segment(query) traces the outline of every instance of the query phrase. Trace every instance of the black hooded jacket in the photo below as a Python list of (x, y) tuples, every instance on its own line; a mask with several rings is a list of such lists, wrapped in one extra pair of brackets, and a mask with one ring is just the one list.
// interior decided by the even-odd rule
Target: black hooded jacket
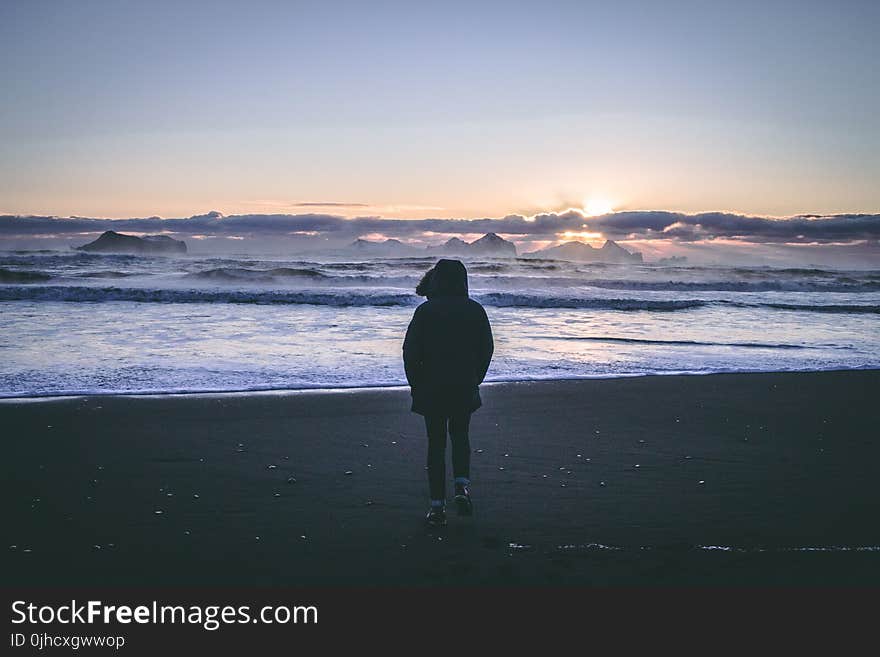
[(473, 412), (482, 405), (478, 388), (486, 375), (494, 349), (493, 337), (486, 313), (481, 305), (468, 297), (467, 271), (461, 261), (444, 259), (439, 261), (419, 289), (429, 297), (416, 310), (407, 330), (403, 348), (404, 365), (412, 396), (412, 411), (424, 415), (448, 415)]

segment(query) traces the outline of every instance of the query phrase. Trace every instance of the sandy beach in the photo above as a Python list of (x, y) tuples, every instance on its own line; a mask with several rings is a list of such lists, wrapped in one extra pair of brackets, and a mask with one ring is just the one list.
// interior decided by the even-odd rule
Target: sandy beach
[(422, 525), (427, 502), (423, 419), (408, 412), (408, 390), (121, 397), (105, 396), (0, 403), (4, 431), (3, 490), (6, 511), (2, 577), (11, 586), (52, 585), (381, 585), (879, 585), (880, 575), (877, 414), (879, 371), (810, 373), (726, 374), (498, 384), (483, 386), (484, 405), (472, 421), (474, 518), (451, 517), (445, 530), (427, 531)]

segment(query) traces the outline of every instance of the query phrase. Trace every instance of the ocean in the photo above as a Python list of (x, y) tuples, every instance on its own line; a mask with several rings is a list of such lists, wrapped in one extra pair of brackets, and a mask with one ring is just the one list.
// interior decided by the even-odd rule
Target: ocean
[[(164, 393), (391, 386), (405, 384), (401, 355), (403, 336), (414, 308), (422, 301), (412, 290), (436, 257), (354, 260), (250, 255), (169, 257), (93, 254), (71, 251), (0, 251), (0, 397), (130, 393)], [(485, 306), (495, 334), (496, 350), (487, 381), (500, 381), (725, 372), (880, 368), (880, 270), (843, 271), (815, 268), (724, 267), (588, 264), (535, 259), (467, 259), (472, 297)]]

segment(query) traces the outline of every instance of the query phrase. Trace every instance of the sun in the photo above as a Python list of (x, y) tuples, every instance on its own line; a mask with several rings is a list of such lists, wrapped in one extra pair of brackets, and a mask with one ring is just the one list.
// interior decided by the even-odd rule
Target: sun
[(598, 216), (610, 213), (614, 211), (614, 205), (612, 202), (605, 199), (595, 198), (590, 198), (585, 201), (583, 210), (584, 216)]

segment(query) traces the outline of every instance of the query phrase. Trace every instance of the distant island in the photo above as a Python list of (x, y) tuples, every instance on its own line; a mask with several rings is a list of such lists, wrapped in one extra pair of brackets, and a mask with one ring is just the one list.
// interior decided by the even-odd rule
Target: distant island
[(478, 239), (469, 243), (457, 238), (452, 238), (441, 245), (427, 247), (428, 252), (449, 255), (480, 255), (498, 257), (517, 257), (517, 250), (515, 244), (502, 238), (495, 233), (491, 232)]
[(187, 254), (187, 247), (184, 241), (174, 239), (165, 235), (149, 235), (141, 237), (119, 233), (112, 231), (107, 231), (90, 243), (75, 248), (80, 251), (102, 253), (147, 254)]
[(383, 241), (374, 241), (358, 239), (337, 253), (337, 255), (360, 255), (368, 257), (399, 257), (432, 255), (445, 256), (475, 256), (505, 258), (541, 258), (583, 262), (620, 263), (643, 263), (643, 258), (640, 253), (628, 251), (610, 239), (600, 248), (578, 241), (571, 241), (558, 246), (542, 249), (519, 255), (515, 244), (493, 233), (488, 233), (473, 242), (467, 242), (455, 236), (442, 244), (421, 248), (408, 245), (396, 239), (387, 239)]
[(525, 254), (521, 257), (528, 258), (542, 258), (564, 260), (579, 262), (624, 263), (643, 263), (642, 253), (628, 251), (611, 240), (607, 240), (601, 248), (596, 248), (589, 244), (577, 241), (571, 241), (554, 247), (550, 247)]
[[(442, 244), (423, 247), (413, 246), (392, 238), (381, 241), (375, 241), (359, 238), (344, 247), (322, 252), (327, 255), (338, 257), (387, 258), (438, 256), (542, 259), (550, 259), (589, 263), (608, 263), (623, 264), (644, 262), (639, 252), (631, 252), (609, 239), (599, 249), (581, 241), (573, 241), (519, 255), (515, 244), (491, 232), (470, 243), (454, 236)], [(166, 235), (149, 235), (141, 237), (107, 230), (92, 242), (75, 248), (85, 252), (163, 255), (188, 253), (185, 241), (174, 239)], [(670, 258), (660, 264), (680, 264), (686, 259)]]
[(433, 255), (468, 256), (480, 256), (514, 258), (518, 256), (515, 244), (502, 238), (494, 233), (488, 233), (478, 239), (469, 243), (457, 238), (452, 238), (443, 244), (421, 248), (408, 245), (396, 239), (387, 239), (383, 241), (372, 241), (359, 238), (338, 253), (338, 255), (361, 255), (369, 257), (399, 257)]

